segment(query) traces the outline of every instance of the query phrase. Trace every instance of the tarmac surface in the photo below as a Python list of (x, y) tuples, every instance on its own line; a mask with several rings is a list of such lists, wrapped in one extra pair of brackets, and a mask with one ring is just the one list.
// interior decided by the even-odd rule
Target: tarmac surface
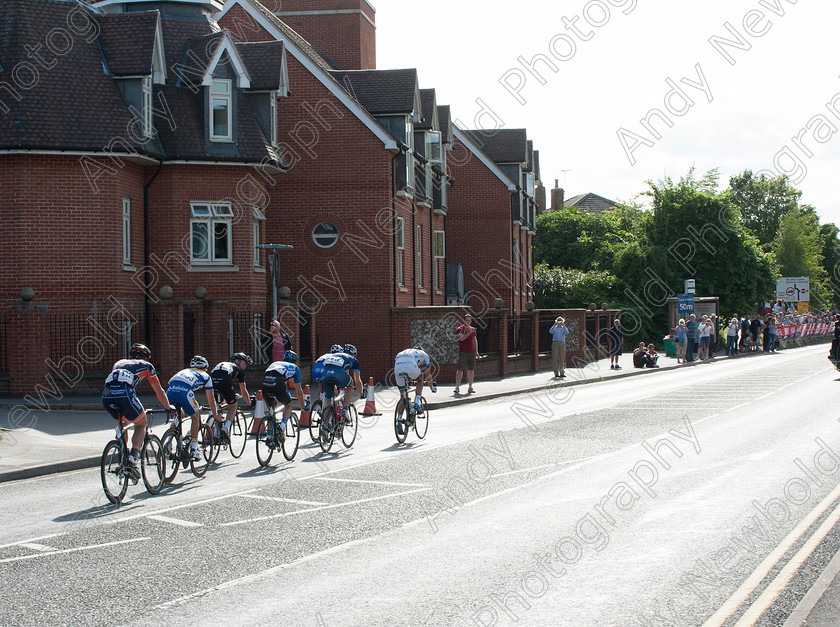
[[(104, 445), (114, 436), (114, 422), (103, 408), (100, 396), (68, 396), (56, 399), (48, 397), (49, 409), (35, 409), (22, 398), (0, 398), (0, 482), (4, 482), (98, 466)], [(483, 378), (474, 382), (474, 393), (466, 395), (467, 385), (462, 381), (461, 394), (455, 394), (454, 383), (439, 384), (436, 394), (423, 390), (430, 410), (542, 390), (548, 385), (577, 386), (613, 378), (652, 375), (657, 372), (676, 368), (712, 366), (716, 361), (732, 359), (721, 354), (708, 361), (677, 364), (676, 358), (661, 354), (659, 369), (640, 369), (632, 367), (632, 354), (626, 351), (620, 360), (622, 368), (617, 370), (609, 368), (609, 358), (591, 362), (579, 367), (566, 367), (565, 378), (556, 379), (550, 371), (509, 376), (502, 379)], [(379, 387), (375, 391), (376, 410), (380, 413), (392, 412), (398, 396), (396, 387)], [(139, 395), (146, 409), (159, 408), (159, 402), (148, 389), (141, 389)], [(166, 429), (159, 414), (153, 417), (152, 432), (161, 435)], [(734, 359), (761, 358), (763, 352), (737, 354)], [(364, 399), (354, 401), (360, 413), (366, 405)]]

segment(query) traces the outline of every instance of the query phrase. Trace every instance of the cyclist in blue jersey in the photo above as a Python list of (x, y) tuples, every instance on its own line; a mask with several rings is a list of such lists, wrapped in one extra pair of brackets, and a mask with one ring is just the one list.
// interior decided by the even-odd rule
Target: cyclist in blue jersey
[(310, 408), (305, 402), (302, 391), (300, 370), (297, 364), (299, 360), (297, 354), (293, 351), (289, 350), (284, 353), (284, 360), (271, 363), (265, 372), (262, 384), (262, 390), (265, 401), (273, 408), (277, 401), (283, 406), (283, 416), (281, 422), (281, 429), (285, 429), (286, 423), (292, 412), (292, 400), (289, 390), (295, 390), (296, 396), (301, 407), (307, 412)]
[(335, 344), (331, 347), (330, 352), (318, 358), (313, 365), (312, 370), (312, 378), (314, 382), (320, 386), (322, 385), (322, 381), (324, 370), (324, 360), (328, 355), (343, 352), (343, 347), (337, 344)]
[[(332, 404), (335, 393), (335, 388), (345, 389), (354, 385), (361, 399), (363, 396), (359, 362), (357, 358), (357, 351), (355, 346), (351, 344), (346, 344), (343, 351), (323, 356), (324, 369), (321, 381), (327, 405)], [(351, 401), (352, 391), (344, 394), (343, 403), (343, 412), (336, 417), (342, 420)]]
[(246, 354), (239, 352), (232, 355), (229, 361), (221, 362), (214, 367), (210, 374), (213, 384), (213, 388), (218, 401), (224, 400), (227, 405), (226, 420), (221, 426), (221, 437), (229, 442), (230, 427), (236, 414), (237, 406), (237, 398), (234, 389), (234, 382), (238, 383), (241, 400), (249, 401), (249, 396), (245, 380), (245, 369), (254, 362), (252, 358)]
[(222, 421), (222, 416), (219, 414), (213, 393), (213, 381), (207, 372), (209, 365), (207, 359), (200, 355), (196, 355), (191, 359), (189, 368), (179, 371), (170, 379), (166, 395), (171, 403), (179, 405), (182, 409), (185, 417), (189, 417), (191, 421), (189, 444), (191, 457), (196, 460), (201, 459), (201, 453), (197, 448), (200, 419), (198, 412), (200, 405), (195, 397), (195, 391), (205, 390), (208, 406), (214, 419), (218, 421)]
[(161, 386), (154, 367), (150, 362), (151, 350), (143, 344), (134, 344), (129, 351), (129, 359), (121, 359), (114, 364), (111, 372), (106, 379), (102, 397), (102, 404), (116, 421), (123, 417), (135, 427), (128, 461), (131, 466), (132, 474), (139, 473), (139, 454), (144, 441), (146, 429), (146, 416), (145, 411), (137, 396), (135, 388), (144, 379), (148, 380), (159, 401), (167, 409), (172, 409), (166, 395)]

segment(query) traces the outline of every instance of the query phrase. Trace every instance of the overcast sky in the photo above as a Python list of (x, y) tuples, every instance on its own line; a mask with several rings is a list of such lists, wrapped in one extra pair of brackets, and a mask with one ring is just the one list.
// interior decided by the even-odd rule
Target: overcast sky
[[(568, 197), (590, 191), (615, 200), (630, 201), (647, 188), (645, 180), (683, 176), (693, 164), (699, 172), (720, 167), (722, 187), (731, 175), (747, 168), (789, 174), (794, 185), (804, 192), (803, 201), (815, 205), (822, 221), (840, 224), (840, 136), (840, 38), (836, 33), (840, 18), (840, 4), (833, 0), (525, 0), (518, 2), (462, 0), (427, 0), (406, 13), (406, 0), (371, 0), (377, 11), (377, 64), (380, 69), (417, 67), (422, 88), (436, 88), (439, 104), (451, 104), (453, 117), (466, 127), (525, 127), (540, 153), (542, 181), (550, 189), (558, 178)], [(647, 129), (642, 121), (655, 108), (668, 118), (652, 113)], [(835, 98), (836, 114), (826, 107)], [(713, 37), (730, 42), (709, 43)], [(527, 68), (541, 54), (532, 71)]]

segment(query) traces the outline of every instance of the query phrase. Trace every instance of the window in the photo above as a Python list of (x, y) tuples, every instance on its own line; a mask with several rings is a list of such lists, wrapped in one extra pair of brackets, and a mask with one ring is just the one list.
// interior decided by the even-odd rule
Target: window
[(518, 244), (515, 240), (512, 245), (512, 262), (514, 266), (518, 266), (520, 262), (519, 255), (519, 248)]
[(152, 81), (151, 77), (144, 77), (142, 80), (142, 109), (143, 121), (142, 128), (143, 136), (149, 138), (153, 136), (152, 117)]
[(532, 173), (525, 173), (525, 190), (529, 198), (533, 199), (535, 194), (535, 175)]
[(260, 256), (261, 249), (258, 247), (261, 243), (261, 222), (266, 220), (265, 216), (262, 213), (257, 206), (253, 206), (253, 242), (254, 250), (253, 267), (261, 267)]
[(131, 265), (131, 202), (129, 198), (123, 198), (122, 203), (122, 217), (123, 247), (123, 265)]
[(414, 141), (413, 124), (411, 116), (406, 116), (406, 143), (408, 147), (406, 154), (406, 189), (414, 189), (415, 184), (414, 177), (414, 169), (415, 165), (414, 160)]
[(417, 287), (422, 290), (423, 288), (423, 257), (422, 253), (423, 249), (422, 242), (422, 227), (418, 225), (416, 228), (416, 242), (417, 272)]
[(278, 142), (277, 137), (277, 96), (276, 92), (271, 92), (269, 95), (269, 104), (270, 126), (270, 141), (272, 146), (276, 146)]
[(438, 131), (428, 131), (425, 135), (425, 155), (427, 160), (436, 163), (441, 163), (441, 133)]
[(440, 291), (440, 266), (443, 262), (440, 260), (445, 259), (445, 231), (433, 231), (433, 258), (434, 256), (433, 268), (434, 274), (433, 279), (435, 291)]
[(315, 226), (312, 232), (312, 238), (314, 243), (320, 248), (327, 249), (331, 248), (337, 244), (340, 236), (339, 232), (336, 226), (330, 223), (322, 222)]
[(231, 236), (233, 212), (229, 204), (191, 203), (191, 262), (196, 263), (232, 263)]
[(211, 121), (210, 136), (211, 141), (232, 141), (232, 107), (231, 80), (225, 79), (213, 79), (210, 89), (210, 117)]
[(398, 217), (396, 221), (396, 235), (397, 257), (397, 280), (399, 286), (404, 286), (404, 260), (403, 258), (405, 245), (404, 228), (404, 218)]

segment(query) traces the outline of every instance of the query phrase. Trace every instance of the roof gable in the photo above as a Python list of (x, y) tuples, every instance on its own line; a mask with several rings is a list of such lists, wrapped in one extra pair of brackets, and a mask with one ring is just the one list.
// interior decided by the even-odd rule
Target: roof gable
[(529, 163), (527, 133), (525, 129), (488, 129), (484, 130), (472, 130), (464, 131), (495, 162), (501, 164), (520, 163), (527, 167)]
[(612, 200), (605, 198), (593, 193), (587, 193), (572, 197), (564, 202), (564, 207), (577, 207), (589, 213), (599, 213), (613, 209), (619, 204)]
[[(100, 27), (99, 42), (108, 67), (114, 77), (132, 76), (147, 76), (152, 74), (158, 42), (160, 14), (156, 10), (137, 13), (117, 13), (103, 15), (97, 18)], [(161, 63), (158, 58), (159, 68)]]
[(283, 41), (269, 41), (271, 42), (248, 43), (237, 43), (236, 47), (245, 64), (251, 79), (251, 89), (258, 91), (278, 91), (284, 96), (288, 94), (289, 90), (287, 66), (285, 54), (285, 47)]
[(469, 134), (458, 127), (454, 124), (452, 124), (453, 137), (459, 141), (473, 154), (506, 186), (509, 191), (513, 192), (517, 190), (517, 186), (478, 146), (473, 140)]

